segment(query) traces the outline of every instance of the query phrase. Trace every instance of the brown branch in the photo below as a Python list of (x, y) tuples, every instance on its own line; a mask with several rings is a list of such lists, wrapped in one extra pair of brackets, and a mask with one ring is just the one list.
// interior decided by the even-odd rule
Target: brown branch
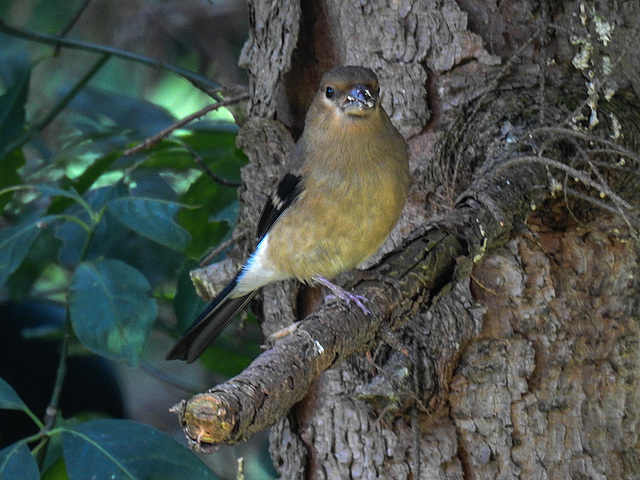
[(203, 260), (199, 262), (198, 266), (203, 267), (208, 264), (223, 251), (235, 243), (236, 239), (232, 237), (222, 243), (215, 248), (210, 252), (207, 255)]
[(630, 203), (623, 199), (618, 195), (605, 183), (592, 180), (585, 172), (569, 166), (557, 160), (540, 156), (520, 156), (504, 164), (504, 169), (518, 163), (527, 162), (538, 163), (559, 169), (564, 171), (586, 185), (603, 192), (612, 199), (616, 207), (622, 208), (623, 207), (628, 210), (633, 210), (634, 208)]
[(212, 171), (204, 162), (199, 154), (194, 150), (190, 146), (183, 142), (182, 145), (191, 155), (195, 163), (203, 170), (206, 175), (210, 177), (213, 181), (222, 186), (237, 188), (243, 184), (240, 182), (235, 182), (227, 180), (219, 176)]
[[(300, 323), (300, 327), (262, 354), (239, 375), (224, 383), (175, 406), (172, 410), (179, 415), (181, 424), (192, 448), (206, 452), (216, 445), (238, 443), (254, 433), (272, 425), (303, 397), (314, 379), (321, 373), (354, 354), (369, 349), (380, 341), (377, 332), (385, 323), (393, 329), (401, 325), (415, 312), (427, 308), (450, 282), (465, 275), (464, 269), (511, 238), (531, 212), (531, 204), (539, 202), (547, 194), (545, 168), (538, 164), (522, 163), (499, 174), (484, 175), (466, 191), (451, 214), (437, 222), (425, 226), (411, 237), (401, 249), (389, 255), (374, 270), (380, 274), (381, 282), (364, 281), (359, 283), (354, 290), (370, 299), (371, 317), (341, 304), (326, 305)], [(391, 279), (385, 286), (384, 276)]]
[(148, 138), (143, 142), (123, 152), (123, 156), (129, 156), (156, 145), (176, 130), (209, 113), (223, 107), (229, 106), (249, 98), (249, 94), (245, 93), (223, 101), (208, 105), (194, 113), (182, 119), (155, 135)]
[(165, 62), (153, 60), (145, 56), (103, 45), (94, 44), (77, 40), (72, 40), (52, 35), (42, 34), (10, 26), (0, 19), (0, 31), (15, 37), (43, 44), (53, 45), (55, 47), (61, 47), (86, 51), (116, 57), (169, 71), (174, 73), (189, 81), (193, 85), (209, 95), (216, 92), (221, 85), (196, 73), (175, 65)]

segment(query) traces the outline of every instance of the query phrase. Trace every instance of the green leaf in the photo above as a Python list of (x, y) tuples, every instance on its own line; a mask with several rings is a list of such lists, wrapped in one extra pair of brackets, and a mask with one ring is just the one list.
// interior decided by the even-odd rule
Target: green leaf
[(140, 138), (145, 138), (151, 136), (173, 124), (176, 119), (165, 109), (143, 99), (122, 95), (102, 89), (93, 87), (86, 87), (75, 97), (69, 105), (70, 110), (78, 112), (84, 116), (102, 122), (107, 118), (111, 124), (115, 125), (120, 129), (133, 131)]
[[(0, 409), (21, 411), (28, 415), (41, 429), (42, 425), (39, 420), (31, 411), (14, 390), (6, 381), (0, 378)], [(0, 473), (0, 479), (4, 478)]]
[(107, 202), (107, 210), (123, 224), (137, 233), (169, 248), (180, 251), (185, 249), (190, 241), (190, 234), (173, 220), (173, 216), (180, 210), (181, 206), (176, 203), (140, 197), (126, 197)]
[[(59, 261), (63, 266), (74, 267), (79, 261), (104, 257), (111, 257), (106, 252), (130, 232), (110, 215), (100, 215), (100, 221), (94, 226), (91, 236), (88, 238), (88, 232), (79, 226), (76, 222), (68, 221), (56, 228), (56, 235), (63, 243), (59, 256)], [(83, 198), (89, 204), (89, 211), (100, 212), (104, 209), (107, 202), (129, 193), (126, 185), (118, 184), (113, 186), (90, 190), (86, 192)], [(86, 210), (76, 203), (65, 212), (67, 215), (74, 216), (89, 224), (91, 220)], [(81, 259), (82, 251), (86, 248), (85, 256)], [(127, 249), (126, 245), (121, 245), (120, 249)], [(88, 247), (84, 246), (89, 241)]]
[(77, 192), (72, 189), (65, 189), (52, 185), (46, 185), (38, 185), (37, 188), (42, 195), (56, 197), (61, 197), (66, 198), (72, 200), (77, 203), (83, 203), (84, 201), (81, 196)]
[(95, 182), (101, 176), (110, 169), (114, 162), (121, 157), (121, 152), (117, 151), (114, 151), (99, 158), (92, 162), (80, 176), (75, 179), (70, 181), (71, 187), (80, 194), (84, 194)]
[(40, 225), (47, 222), (52, 217), (42, 217), (42, 218), (0, 230), (0, 285), (3, 285), (11, 274), (18, 268), (25, 258), (32, 244), (41, 232)]
[(236, 145), (237, 128), (234, 124), (225, 123), (212, 125), (208, 128), (201, 124), (194, 125), (191, 131), (181, 136), (180, 139), (196, 152), (211, 171), (223, 178), (237, 182), (241, 181), (240, 168), (247, 164), (247, 158), (244, 154)]
[(226, 209), (232, 205), (238, 205), (237, 188), (224, 187), (214, 183), (208, 176), (203, 175), (194, 182), (186, 193), (179, 198), (181, 202), (191, 205), (202, 205), (202, 207), (182, 210), (178, 216), (180, 224), (189, 231), (192, 237), (192, 241), (186, 253), (190, 257), (199, 258), (203, 253), (223, 240), (235, 222), (235, 218), (224, 216), (226, 221), (216, 221), (216, 219), (223, 218), (222, 212), (233, 212), (233, 208)]
[(91, 421), (66, 429), (63, 433), (63, 449), (65, 462), (70, 480), (98, 479), (167, 480), (217, 480), (215, 474), (192, 452), (164, 433), (145, 425), (129, 421), (108, 419)]
[[(80, 195), (84, 194), (95, 182), (98, 178), (108, 170), (114, 162), (121, 156), (121, 152), (112, 152), (104, 156), (95, 160), (79, 177), (74, 180), (65, 179), (65, 186), (72, 189)], [(74, 202), (70, 199), (57, 197), (51, 204), (47, 213), (61, 213)]]
[(5, 480), (40, 480), (40, 475), (38, 466), (29, 449), (23, 441), (20, 441), (0, 450), (0, 479)]
[[(68, 279), (62, 269), (56, 269), (54, 275), (51, 266), (57, 263), (57, 258), (61, 245), (60, 240), (55, 237), (53, 228), (40, 229), (40, 233), (31, 245), (27, 254), (18, 268), (11, 274), (6, 283), (6, 294), (15, 301), (25, 301), (38, 294), (32, 290), (38, 281), (39, 289), (60, 291), (67, 289)], [(48, 268), (48, 273), (43, 275)]]
[(133, 366), (137, 365), (143, 350), (148, 335), (157, 314), (157, 306), (155, 300), (150, 297), (150, 286), (146, 279), (139, 271), (120, 261), (107, 259), (83, 262), (78, 266), (71, 281), (69, 297), (69, 308), (72, 325), (77, 336), (84, 346), (97, 353), (114, 359), (124, 359)]
[(16, 410), (25, 411), (25, 412), (29, 410), (27, 406), (15, 391), (4, 379), (0, 378), (0, 409), (11, 410)]
[[(24, 165), (25, 159), (21, 149), (16, 149), (12, 152), (10, 152), (0, 160), (0, 168), (2, 171), (2, 175), (0, 175), (0, 190), (4, 189), (11, 186), (21, 185), (22, 181), (18, 173), (18, 169)], [(13, 191), (9, 191), (0, 196), (0, 211), (2, 211), (13, 195)]]
[(183, 170), (197, 167), (192, 154), (180, 143), (170, 139), (166, 139), (149, 151), (144, 161), (139, 168), (142, 169), (160, 169)]
[(176, 276), (177, 289), (173, 301), (173, 308), (177, 318), (176, 330), (181, 334), (190, 326), (201, 311), (205, 308), (206, 304), (197, 294), (190, 277), (190, 271), (198, 266), (198, 262), (192, 259), (187, 259), (178, 272)]
[[(15, 139), (23, 129), (25, 122), (25, 104), (27, 100), (29, 83), (30, 79), (31, 67), (28, 57), (25, 52), (14, 50), (10, 55), (2, 59), (2, 73), (4, 73), (0, 79), (7, 85), (7, 89), (4, 95), (0, 96), (0, 158), (2, 158), (6, 152), (7, 148)], [(4, 161), (0, 165), (4, 169)], [(1, 40), (4, 44), (7, 38)]]
[(42, 474), (41, 480), (68, 480), (68, 476), (66, 470), (63, 458), (60, 456), (48, 466)]

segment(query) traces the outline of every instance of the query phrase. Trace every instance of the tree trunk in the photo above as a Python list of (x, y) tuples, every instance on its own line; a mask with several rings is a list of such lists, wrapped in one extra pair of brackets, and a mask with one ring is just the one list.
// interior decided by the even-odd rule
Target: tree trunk
[[(252, 162), (244, 169), (243, 213), (237, 234), (239, 238), (255, 225), (263, 202), (282, 172), (282, 162), (303, 126), (304, 115), (322, 73), (339, 63), (369, 66), (379, 75), (386, 111), (409, 142), (413, 182), (403, 216), (375, 261), (396, 248), (400, 252), (384, 258), (382, 272), (394, 278), (397, 292), (383, 295), (376, 320), (358, 319), (334, 309), (319, 319), (346, 325), (347, 345), (327, 345), (320, 330), (313, 338), (326, 349), (335, 348), (335, 357), (290, 377), (290, 412), (271, 429), (271, 454), (282, 479), (394, 478), (485, 479), (640, 478), (640, 313), (638, 243), (640, 84), (640, 6), (635, 2), (556, 2), (449, 0), (386, 2), (251, 0), (251, 34), (241, 61), (250, 73), (252, 101), (239, 141)], [(290, 282), (265, 288), (262, 305), (265, 333), (276, 331), (317, 308), (313, 291)], [(277, 387), (261, 387), (264, 394), (249, 423), (261, 416), (259, 429), (279, 418), (264, 401)], [(240, 440), (253, 431), (239, 423), (230, 442)], [(234, 402), (245, 402), (236, 381)], [(358, 335), (361, 320), (372, 323)], [(296, 351), (301, 363), (312, 356)], [(272, 362), (268, 355), (255, 363)]]

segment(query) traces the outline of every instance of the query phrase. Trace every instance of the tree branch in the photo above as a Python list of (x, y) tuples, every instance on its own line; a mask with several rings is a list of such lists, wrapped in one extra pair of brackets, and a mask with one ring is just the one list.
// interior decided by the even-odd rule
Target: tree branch
[(40, 43), (52, 45), (57, 48), (61, 47), (87, 51), (121, 58), (154, 67), (170, 71), (184, 78), (189, 81), (198, 88), (208, 94), (213, 90), (219, 90), (221, 85), (211, 80), (196, 73), (175, 65), (166, 62), (158, 61), (152, 59), (141, 55), (111, 47), (75, 40), (70, 40), (59, 36), (42, 34), (28, 31), (10, 26), (0, 19), (0, 31), (16, 37)]
[[(84, 0), (84, 2), (78, 9), (71, 19), (67, 23), (58, 34), (59, 37), (65, 37), (69, 32), (76, 24), (91, 2), (93, 0)], [(57, 45), (55, 49), (55, 55), (59, 54), (60, 46), (61, 45)]]
[(111, 57), (108, 55), (104, 55), (98, 59), (85, 75), (68, 91), (46, 115), (39, 121), (31, 126), (6, 147), (6, 152), (10, 152), (23, 146), (37, 135), (53, 121), (68, 105), (87, 84), (102, 67)]
[(421, 231), (414, 233), (401, 249), (388, 255), (374, 270), (380, 275), (382, 282), (362, 281), (353, 291), (370, 299), (372, 315), (367, 317), (357, 309), (350, 309), (341, 304), (324, 305), (320, 310), (300, 322), (299, 328), (259, 356), (247, 369), (232, 379), (174, 407), (192, 448), (206, 452), (216, 445), (238, 443), (252, 434), (273, 424), (303, 397), (314, 379), (321, 373), (354, 354), (369, 349), (380, 341), (377, 333), (383, 324), (395, 329), (418, 310), (425, 310), (450, 283), (466, 275), (472, 265), (514, 236), (531, 212), (531, 205), (540, 202), (547, 193), (545, 169), (540, 164), (516, 163), (514, 167), (501, 171), (497, 170), (500, 163), (496, 162), (470, 186), (449, 215), (422, 227)]
[(244, 93), (229, 99), (210, 104), (183, 118), (173, 124), (160, 132), (148, 138), (141, 143), (124, 151), (123, 156), (129, 156), (156, 145), (173, 133), (175, 130), (179, 129), (211, 112), (223, 107), (229, 106), (248, 99), (250, 94)]

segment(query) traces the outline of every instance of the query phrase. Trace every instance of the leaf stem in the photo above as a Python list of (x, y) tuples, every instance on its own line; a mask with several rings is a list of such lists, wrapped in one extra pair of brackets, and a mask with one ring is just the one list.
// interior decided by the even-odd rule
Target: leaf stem
[[(71, 198), (77, 202), (87, 213), (91, 221), (91, 224), (88, 229), (86, 228), (84, 229), (88, 231), (94, 227), (98, 224), (101, 218), (102, 214), (101, 212), (95, 212), (92, 208), (88, 201), (85, 200), (82, 196), (78, 194), (74, 188), (69, 189), (75, 194)], [(80, 219), (68, 218), (79, 223), (82, 221)]]
[(44, 422), (44, 429), (47, 433), (55, 426), (55, 422), (58, 411), (60, 397), (64, 380), (67, 370), (67, 359), (71, 334), (71, 321), (68, 313), (65, 327), (65, 331), (61, 347), (60, 358), (55, 381), (54, 387), (50, 401), (47, 407)]
[[(77, 224), (86, 231), (90, 232), (95, 225), (100, 221), (101, 213), (94, 212), (88, 202), (85, 201), (83, 197), (77, 194), (66, 196), (79, 204), (88, 214), (91, 221), (91, 225), (89, 225), (76, 216), (64, 214), (46, 215), (40, 218), (41, 223), (59, 219), (71, 221)], [(15, 185), (0, 190), (0, 195), (14, 191), (25, 190), (38, 190), (38, 186), (32, 185)]]
[[(85, 258), (86, 258), (88, 250), (94, 234), (94, 228), (90, 228), (87, 232), (87, 237), (84, 243), (81, 254), (80, 258), (82, 262)], [(97, 225), (96, 221), (93, 226)]]
[(237, 188), (243, 184), (240, 182), (233, 182), (225, 179), (219, 176), (212, 171), (205, 163), (202, 159), (200, 155), (188, 145), (182, 141), (183, 146), (191, 155), (195, 163), (215, 182), (222, 186)]
[[(63, 29), (58, 33), (58, 37), (65, 37), (77, 22), (88, 6), (92, 0), (85, 0), (78, 10)], [(58, 45), (55, 49), (55, 56), (59, 53), (60, 46)]]
[(59, 215), (55, 215), (56, 219), (61, 219), (71, 221), (77, 224), (84, 230), (88, 233), (90, 233), (92, 229), (92, 227), (88, 225), (79, 218), (75, 216), (71, 215), (61, 214), (57, 214)]
[(65, 331), (61, 347), (60, 357), (54, 386), (50, 401), (46, 409), (45, 417), (42, 423), (43, 426), (39, 435), (41, 439), (37, 446), (34, 449), (34, 456), (35, 456), (40, 468), (42, 468), (49, 443), (49, 436), (52, 430), (54, 429), (59, 407), (59, 403), (65, 376), (67, 369), (67, 361), (71, 332), (71, 323), (68, 311), (65, 326)]
[(42, 421), (29, 409), (27, 409), (22, 411), (37, 425), (40, 430), (44, 430), (44, 425)]

